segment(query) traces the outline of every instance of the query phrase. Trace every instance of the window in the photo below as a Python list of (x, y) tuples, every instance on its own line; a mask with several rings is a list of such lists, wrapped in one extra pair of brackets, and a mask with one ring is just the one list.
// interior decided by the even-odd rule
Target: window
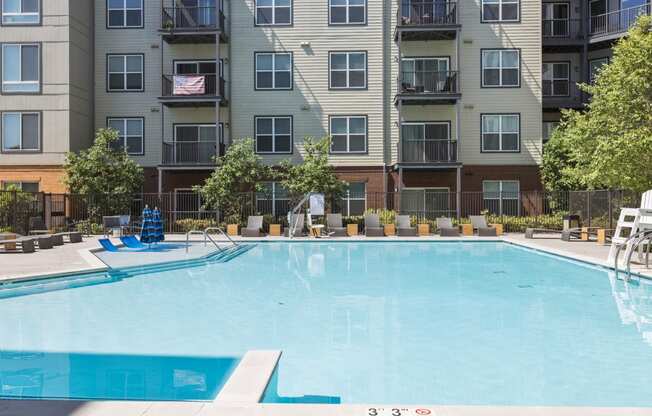
[(543, 63), (543, 96), (569, 96), (569, 87), (570, 81), (569, 77), (570, 65), (566, 62), (559, 63)]
[(330, 118), (331, 153), (361, 153), (366, 152), (367, 134), (367, 116), (334, 116)]
[(39, 192), (39, 183), (37, 182), (10, 181), (7, 181), (2, 183), (2, 189), (7, 190), (11, 187), (15, 187), (15, 188), (24, 192), (30, 192), (34, 193)]
[(110, 118), (107, 123), (108, 127), (118, 131), (120, 139), (113, 143), (113, 147), (117, 150), (126, 150), (127, 153), (131, 155), (142, 155), (144, 152), (144, 118)]
[(519, 181), (514, 181), (488, 180), (483, 182), (483, 201), (484, 209), (495, 215), (519, 215), (520, 208), (519, 199)]
[(569, 13), (570, 3), (543, 3), (543, 26), (542, 31), (544, 37), (568, 37), (570, 34), (570, 23), (569, 19), (570, 11)]
[(410, 215), (427, 218), (448, 217), (456, 216), (456, 194), (450, 192), (448, 188), (436, 187), (431, 188), (404, 188), (400, 196), (401, 212)]
[(36, 44), (2, 44), (2, 93), (38, 93), (40, 90), (40, 45)]
[(520, 149), (520, 114), (484, 114), (482, 117), (482, 152), (518, 152)]
[(107, 28), (138, 28), (143, 27), (143, 0), (107, 0)]
[(543, 123), (542, 140), (544, 144), (549, 140), (552, 134), (559, 124), (559, 122), (555, 121), (544, 121)]
[(520, 86), (520, 54), (519, 50), (504, 50), (482, 50), (482, 87), (516, 87)]
[(605, 57), (606, 58), (602, 58), (594, 59), (589, 62), (589, 80), (591, 84), (594, 84), (599, 73), (603, 66), (609, 64), (609, 58)]
[(292, 0), (256, 0), (256, 25), (292, 25)]
[(127, 92), (131, 91), (142, 92), (144, 87), (143, 55), (108, 55), (108, 63), (107, 67), (108, 73), (108, 92)]
[(289, 193), (281, 184), (273, 182), (263, 183), (264, 191), (256, 193), (256, 209), (258, 213), (276, 216), (285, 215), (291, 210)]
[(343, 216), (350, 216), (363, 215), (366, 210), (366, 183), (362, 182), (353, 182), (349, 183), (341, 199), (341, 212)]
[(292, 153), (292, 116), (274, 116), (272, 117), (255, 117), (256, 153)]
[(2, 25), (39, 25), (41, 20), (40, 11), (40, 0), (2, 0)]
[(357, 89), (366, 88), (366, 76), (367, 56), (366, 52), (330, 52), (329, 57), (330, 83), (330, 88), (335, 89)]
[(450, 141), (450, 122), (429, 122), (423, 123), (412, 122), (401, 124), (401, 146), (400, 150), (401, 162), (410, 163), (441, 162), (456, 161), (455, 143)]
[(329, 0), (329, 22), (334, 25), (357, 24), (366, 24), (366, 0)]
[(287, 90), (292, 88), (292, 53), (255, 53), (256, 90), (274, 89)]
[(482, 22), (515, 22), (519, 21), (519, 0), (482, 0)]
[(402, 80), (402, 88), (407, 92), (409, 91), (430, 93), (451, 92), (451, 74), (449, 71), (449, 57), (443, 57), (441, 58), (407, 58), (403, 59), (401, 64)]
[(6, 112), (2, 114), (2, 150), (6, 152), (16, 152), (25, 151), (32, 152), (40, 150), (40, 113), (32, 112)]

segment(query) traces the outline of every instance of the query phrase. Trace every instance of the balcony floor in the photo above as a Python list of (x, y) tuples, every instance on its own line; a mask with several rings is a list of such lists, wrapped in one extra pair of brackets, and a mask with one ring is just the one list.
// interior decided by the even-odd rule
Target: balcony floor
[(418, 94), (396, 94), (394, 101), (395, 105), (401, 104), (404, 105), (454, 105), (461, 97), (461, 93), (420, 93)]
[(214, 29), (209, 30), (205, 29), (194, 30), (192, 29), (175, 29), (173, 30), (159, 29), (164, 41), (169, 44), (215, 44), (217, 36), (219, 36), (221, 43), (228, 43), (228, 36), (222, 31)]
[(397, 26), (394, 34), (395, 41), (398, 41), (400, 36), (401, 41), (423, 41), (446, 40), (453, 40), (457, 37), (457, 32), (461, 25), (457, 24), (449, 24), (445, 25), (437, 24), (432, 25), (406, 26)]
[(159, 101), (166, 106), (172, 108), (205, 107), (215, 107), (217, 102), (219, 102), (220, 107), (226, 107), (228, 104), (227, 100), (219, 96), (204, 96), (198, 97), (190, 96), (186, 97), (180, 96), (161, 96), (163, 97), (158, 97)]

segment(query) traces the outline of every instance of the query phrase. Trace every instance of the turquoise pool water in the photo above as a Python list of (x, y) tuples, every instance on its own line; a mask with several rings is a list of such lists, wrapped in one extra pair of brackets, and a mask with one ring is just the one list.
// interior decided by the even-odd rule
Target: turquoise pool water
[(100, 279), (93, 285), (39, 293), (36, 288), (0, 300), (0, 384), (2, 396), (174, 400), (211, 400), (247, 349), (281, 349), (284, 353), (264, 399), (270, 402), (369, 403), (503, 405), (652, 406), (652, 291), (648, 282), (630, 286), (612, 280), (606, 271), (501, 243), (333, 242), (329, 243), (264, 243), (228, 262), (165, 271), (156, 270), (140, 275)]

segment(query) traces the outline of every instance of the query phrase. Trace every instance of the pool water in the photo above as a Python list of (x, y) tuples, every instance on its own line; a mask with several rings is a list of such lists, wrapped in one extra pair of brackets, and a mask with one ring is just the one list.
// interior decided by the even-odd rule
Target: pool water
[(161, 270), (98, 284), (0, 299), (0, 393), (7, 397), (51, 397), (169, 400), (212, 400), (247, 349), (280, 349), (284, 353), (263, 400), (269, 402), (487, 405), (652, 406), (652, 286), (644, 280), (638, 285), (616, 281), (604, 270), (502, 243), (442, 242), (356, 242), (288, 243), (261, 243), (232, 261), (165, 271)]

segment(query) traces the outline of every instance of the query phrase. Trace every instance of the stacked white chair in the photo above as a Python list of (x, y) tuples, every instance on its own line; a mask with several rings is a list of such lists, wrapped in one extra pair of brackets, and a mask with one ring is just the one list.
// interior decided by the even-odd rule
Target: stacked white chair
[[(625, 208), (621, 209), (619, 218), (612, 242), (608, 258), (608, 263), (618, 267), (624, 266), (627, 267), (635, 249), (639, 249), (639, 262), (643, 263), (643, 254), (640, 248), (646, 244), (652, 243), (652, 190), (644, 193), (641, 199), (641, 208)], [(616, 260), (617, 254), (624, 249), (624, 255), (620, 256)]]

